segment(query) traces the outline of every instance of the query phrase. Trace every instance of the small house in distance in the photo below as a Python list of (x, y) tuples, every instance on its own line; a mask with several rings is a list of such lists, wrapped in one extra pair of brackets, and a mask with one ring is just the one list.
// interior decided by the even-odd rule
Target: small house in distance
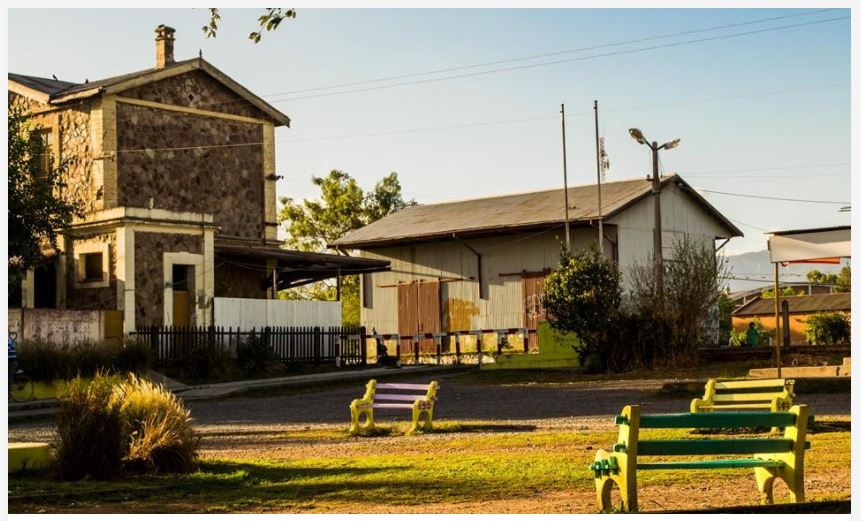
[[(378, 333), (407, 335), (484, 329), (535, 328), (544, 317), (541, 301), (545, 275), (557, 264), (564, 239), (565, 209), (563, 189), (548, 190), (409, 207), (341, 237), (330, 247), (361, 251), (361, 257), (391, 262), (390, 272), (363, 274), (361, 284), (361, 323), (369, 330), (376, 329)], [(602, 187), (603, 243), (605, 256), (618, 262), (625, 284), (635, 263), (652, 261), (654, 229), (652, 180), (644, 178), (604, 183)], [(662, 236), (663, 258), (670, 260), (675, 239), (687, 236), (717, 247), (715, 241), (742, 236), (742, 232), (676, 174), (661, 178)], [(597, 186), (590, 185), (568, 188), (572, 250), (583, 250), (598, 241)], [(530, 346), (536, 346), (538, 338), (530, 338)]]
[[(804, 345), (808, 344), (806, 336), (806, 320), (810, 315), (823, 312), (838, 312), (851, 313), (851, 293), (825, 294), (780, 297), (781, 301), (787, 301), (789, 307), (790, 341), (791, 345)], [(758, 319), (762, 326), (771, 330), (775, 329), (774, 298), (756, 298), (756, 299), (732, 311), (732, 326), (734, 331), (744, 331), (748, 329), (750, 323)]]

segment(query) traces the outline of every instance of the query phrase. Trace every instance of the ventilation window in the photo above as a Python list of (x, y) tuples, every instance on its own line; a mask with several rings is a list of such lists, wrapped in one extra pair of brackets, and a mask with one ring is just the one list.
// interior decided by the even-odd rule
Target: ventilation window
[(101, 252), (97, 252), (95, 253), (91, 253), (83, 254), (82, 257), (84, 267), (83, 272), (82, 282), (94, 282), (103, 280), (103, 256)]

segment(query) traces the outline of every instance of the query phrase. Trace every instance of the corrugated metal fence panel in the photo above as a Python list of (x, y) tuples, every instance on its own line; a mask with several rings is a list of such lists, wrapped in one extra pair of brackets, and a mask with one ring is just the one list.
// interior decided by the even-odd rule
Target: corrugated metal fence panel
[(224, 327), (231, 327), (247, 330), (253, 328), (260, 329), (267, 326), (274, 327), (318, 327), (325, 328), (341, 326), (341, 303), (324, 301), (269, 300), (216, 297), (214, 301), (215, 313), (214, 325)]

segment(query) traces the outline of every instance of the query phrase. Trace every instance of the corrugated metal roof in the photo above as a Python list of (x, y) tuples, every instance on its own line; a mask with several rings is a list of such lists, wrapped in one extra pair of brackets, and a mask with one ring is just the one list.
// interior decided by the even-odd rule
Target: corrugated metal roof
[[(830, 294), (780, 297), (780, 301), (786, 300), (789, 304), (789, 312), (802, 314), (826, 311), (851, 311), (851, 293), (836, 293)], [(759, 298), (733, 311), (732, 316), (774, 315), (774, 298)]]
[[(563, 188), (409, 207), (347, 234), (333, 242), (332, 246), (350, 248), (451, 237), (455, 233), (462, 235), (514, 231), (544, 226), (564, 224), (565, 216), (564, 193)], [(652, 188), (650, 179), (635, 179), (602, 183), (602, 213), (606, 219), (649, 194)], [(598, 214), (596, 185), (569, 187), (569, 218), (571, 222), (595, 220)], [(672, 175), (662, 179), (662, 184), (676, 183), (732, 231), (733, 236), (742, 236), (741, 232), (677, 175)]]

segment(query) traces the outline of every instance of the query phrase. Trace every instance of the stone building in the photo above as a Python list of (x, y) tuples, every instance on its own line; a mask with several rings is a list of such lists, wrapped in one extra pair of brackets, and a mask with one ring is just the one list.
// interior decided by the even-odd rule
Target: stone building
[(22, 107), (33, 115), (32, 122), (43, 135), (48, 159), (58, 164), (65, 162), (63, 197), (79, 204), (85, 214), (61, 234), (60, 249), (47, 264), (29, 273), (20, 289), (21, 307), (122, 310), (124, 333), (144, 325), (210, 325), (213, 297), (273, 298), (274, 290), (361, 270), (383, 268), (384, 264), (332, 255), (294, 252), (278, 248), (276, 204), (275, 128), (291, 124), (288, 117), (200, 57), (181, 61), (174, 60), (174, 29), (161, 25), (156, 30), (156, 67), (82, 84), (9, 73), (9, 105)]

